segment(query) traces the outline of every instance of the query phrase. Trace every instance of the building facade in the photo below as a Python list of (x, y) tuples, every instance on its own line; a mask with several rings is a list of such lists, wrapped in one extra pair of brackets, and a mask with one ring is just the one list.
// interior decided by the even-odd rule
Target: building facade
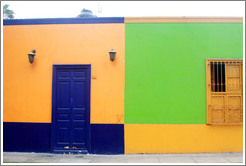
[[(66, 152), (104, 154), (167, 153), (235, 152), (243, 152), (243, 27), (242, 18), (169, 17), (131, 18), (112, 17), (110, 18), (79, 18), (45, 19), (16, 19), (3, 21), (3, 151), (49, 152), (62, 153)], [(109, 52), (113, 48), (116, 52), (115, 61), (110, 60)], [(32, 50), (36, 50), (33, 62), (29, 62), (28, 55)]]

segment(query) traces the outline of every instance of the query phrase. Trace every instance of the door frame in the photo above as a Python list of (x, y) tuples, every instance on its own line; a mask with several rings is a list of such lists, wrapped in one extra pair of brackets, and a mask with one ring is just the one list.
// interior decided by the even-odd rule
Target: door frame
[(51, 151), (54, 153), (80, 153), (79, 150), (62, 150), (56, 151), (55, 148), (55, 126), (56, 128), (55, 120), (55, 116), (56, 110), (55, 112), (56, 106), (56, 83), (57, 71), (63, 69), (86, 69), (87, 71), (87, 79), (88, 77), (87, 87), (89, 87), (86, 91), (87, 100), (86, 104), (87, 110), (88, 111), (86, 115), (86, 144), (88, 153), (92, 152), (91, 151), (91, 135), (90, 116), (90, 103), (91, 83), (91, 65), (89, 64), (54, 64), (53, 67), (52, 86), (52, 116), (51, 121), (52, 119), (51, 126)]

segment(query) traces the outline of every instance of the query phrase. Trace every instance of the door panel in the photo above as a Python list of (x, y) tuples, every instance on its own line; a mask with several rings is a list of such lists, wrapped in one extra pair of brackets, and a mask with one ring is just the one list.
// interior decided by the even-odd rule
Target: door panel
[(241, 77), (240, 71), (241, 65), (232, 64), (228, 64), (226, 65), (227, 85), (227, 92), (240, 92), (241, 90), (241, 80), (240, 75)]
[(239, 91), (240, 89), (240, 78), (232, 77), (228, 77), (227, 80), (228, 84), (227, 89), (229, 91)]
[(52, 131), (52, 145), (53, 151), (82, 151), (87, 153), (90, 146), (89, 137), (89, 129), (88, 129), (90, 122), (89, 104), (90, 98), (89, 91), (90, 93), (90, 67), (77, 66), (69, 65), (64, 65), (60, 66), (54, 66), (53, 91)]
[(219, 96), (220, 95), (216, 96), (212, 96), (211, 99), (211, 104), (212, 118), (212, 122), (215, 123), (221, 123), (225, 121), (225, 97), (223, 96)]
[(241, 108), (242, 110), (241, 96), (234, 96), (230, 95), (232, 96), (228, 96), (228, 113), (230, 118), (229, 121), (232, 122), (239, 122), (241, 121), (243, 117), (242, 116), (242, 112)]
[(57, 108), (61, 110), (65, 110), (62, 108), (66, 108), (69, 109), (70, 105), (70, 82), (68, 81), (64, 82), (66, 81), (58, 81), (57, 88), (57, 97), (58, 103)]
[(59, 126), (58, 128), (57, 126), (57, 144), (58, 144), (62, 146), (69, 146), (69, 128), (67, 127), (63, 127)]
[(85, 97), (86, 97), (84, 93), (80, 93), (85, 91), (85, 82), (82, 81), (78, 82), (80, 81), (76, 81), (75, 83), (74, 81), (73, 87), (74, 85), (73, 90), (73, 108), (84, 110), (85, 108), (85, 104), (86, 100)]

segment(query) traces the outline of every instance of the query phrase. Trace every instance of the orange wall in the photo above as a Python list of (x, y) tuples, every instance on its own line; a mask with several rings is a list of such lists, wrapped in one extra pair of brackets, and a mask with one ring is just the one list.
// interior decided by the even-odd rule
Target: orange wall
[(125, 124), (125, 154), (146, 153), (191, 153), (214, 152), (243, 152), (243, 126), (211, 126), (204, 124), (144, 124)]
[[(3, 26), (3, 118), (4, 122), (38, 122), (51, 123), (52, 83), (52, 64), (92, 64), (92, 75), (97, 77), (91, 80), (91, 123), (124, 123), (124, 101), (125, 49), (125, 24), (68, 24), (64, 25), (61, 24), (57, 25), (31, 25)], [(27, 54), (34, 49), (37, 50), (33, 65), (29, 63)], [(111, 63), (108, 52), (113, 48), (117, 52), (115, 61)]]

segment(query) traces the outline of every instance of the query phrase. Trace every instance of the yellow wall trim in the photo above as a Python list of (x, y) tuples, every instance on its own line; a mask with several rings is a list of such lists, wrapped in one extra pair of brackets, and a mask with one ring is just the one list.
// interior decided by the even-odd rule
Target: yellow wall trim
[(125, 17), (125, 23), (241, 23), (243, 22), (243, 18), (241, 17)]
[(230, 152), (243, 152), (243, 126), (211, 126), (203, 124), (125, 124), (125, 154), (150, 153), (189, 153)]

